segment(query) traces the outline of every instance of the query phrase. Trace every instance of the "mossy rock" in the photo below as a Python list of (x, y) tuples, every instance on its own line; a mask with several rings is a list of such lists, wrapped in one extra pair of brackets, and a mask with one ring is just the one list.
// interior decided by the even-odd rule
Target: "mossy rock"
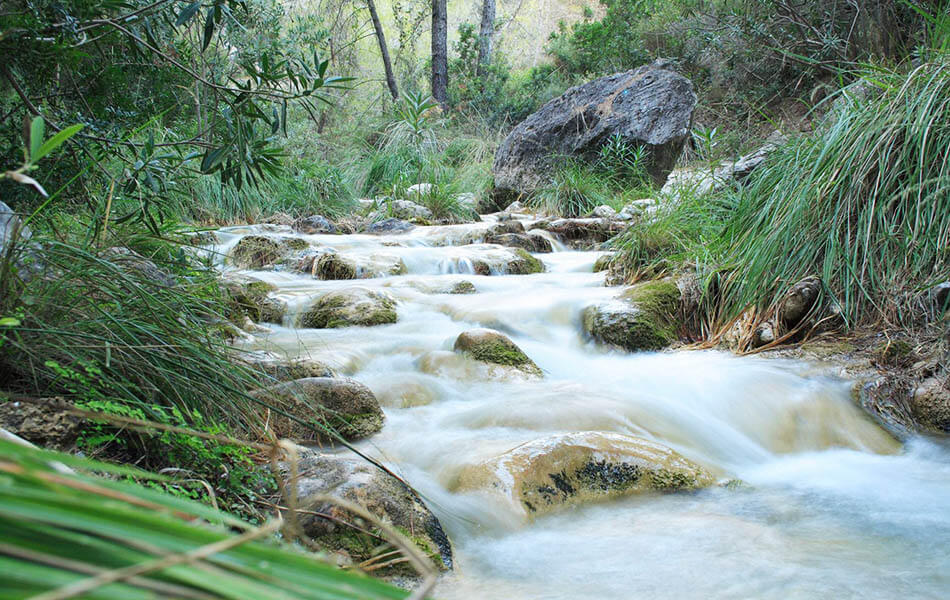
[(310, 377), (287, 382), (254, 391), (250, 395), (272, 404), (307, 424), (307, 426), (276, 412), (272, 413), (268, 420), (269, 427), (278, 438), (287, 438), (299, 443), (326, 443), (336, 441), (325, 429), (330, 428), (348, 441), (364, 438), (381, 430), (385, 418), (376, 397), (369, 388), (355, 380), (343, 377)]
[(277, 262), (286, 253), (286, 248), (280, 242), (264, 236), (250, 235), (240, 239), (231, 252), (229, 257), (232, 264), (238, 268), (251, 269), (261, 269)]
[(476, 288), (472, 282), (466, 280), (457, 282), (449, 289), (448, 293), (453, 294), (472, 294), (477, 292)]
[(352, 261), (344, 258), (334, 252), (324, 254), (317, 258), (312, 271), (314, 275), (323, 280), (351, 280), (357, 278), (358, 272), (356, 264)]
[(531, 274), (544, 272), (544, 266), (542, 262), (522, 248), (515, 248), (511, 250), (516, 254), (516, 258), (508, 263), (506, 271), (510, 274)]
[(644, 283), (634, 286), (609, 303), (590, 306), (584, 311), (582, 320), (585, 333), (597, 342), (614, 346), (630, 351), (645, 351), (662, 349), (675, 341), (679, 320), (680, 289), (671, 280), (662, 280)]
[(456, 340), (454, 346), (456, 352), (468, 354), (478, 361), (516, 368), (526, 373), (541, 376), (541, 369), (512, 341), (501, 333), (487, 329), (477, 329), (461, 333)]
[(335, 328), (353, 326), (371, 326), (395, 323), (397, 319), (396, 302), (389, 294), (361, 287), (351, 287), (331, 292), (319, 298), (300, 318), (300, 326), (308, 328)]
[(244, 316), (258, 323), (263, 322), (281, 324), (287, 309), (285, 303), (270, 297), (271, 293), (277, 291), (276, 287), (266, 282), (247, 278), (223, 280), (222, 285), (230, 300), (231, 313), (229, 317), (234, 323), (241, 324)]
[(287, 237), (280, 240), (281, 245), (288, 251), (301, 251), (306, 250), (311, 246), (305, 239), (294, 237)]
[[(345, 553), (354, 564), (369, 561), (392, 549), (376, 526), (324, 497), (329, 496), (357, 504), (406, 537), (429, 558), (436, 569), (442, 571), (451, 569), (453, 565), (452, 547), (439, 521), (419, 496), (401, 481), (364, 460), (352, 456), (305, 451), (298, 461), (298, 505), (306, 511), (298, 516), (302, 531), (316, 543), (330, 550)], [(374, 573), (386, 577), (403, 576), (414, 577), (418, 575), (406, 562), (398, 562)], [(289, 475), (289, 465), (281, 464), (282, 470)]]
[(597, 258), (593, 266), (592, 271), (596, 273), (606, 271), (609, 269), (613, 260), (614, 256), (613, 254), (604, 254)]
[(716, 480), (707, 470), (659, 443), (631, 436), (601, 432), (579, 432), (556, 435), (526, 443), (487, 461), (463, 468), (458, 479), (457, 491), (479, 491), (499, 495), (516, 513), (528, 520), (569, 506), (612, 499), (633, 494), (697, 490), (712, 485)]

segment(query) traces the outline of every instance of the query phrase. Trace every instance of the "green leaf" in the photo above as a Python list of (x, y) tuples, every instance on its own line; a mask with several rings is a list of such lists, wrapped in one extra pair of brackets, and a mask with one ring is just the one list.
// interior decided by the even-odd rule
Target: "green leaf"
[(21, 325), (21, 321), (14, 317), (4, 317), (0, 319), (0, 327), (17, 327)]
[(179, 13), (175, 23), (176, 27), (181, 26), (191, 20), (198, 12), (201, 6), (201, 0), (199, 0), (187, 6)]
[(30, 150), (29, 159), (31, 163), (36, 162), (39, 158), (35, 158), (41, 146), (45, 132), (45, 123), (42, 117), (39, 116), (34, 118), (31, 124), (30, 137)]
[(83, 129), (84, 124), (75, 124), (60, 131), (41, 145), (35, 152), (31, 153), (31, 162), (36, 162), (54, 151), (66, 141)]
[(215, 9), (209, 8), (206, 18), (203, 35), (202, 52), (208, 47), (214, 35), (215, 15)]

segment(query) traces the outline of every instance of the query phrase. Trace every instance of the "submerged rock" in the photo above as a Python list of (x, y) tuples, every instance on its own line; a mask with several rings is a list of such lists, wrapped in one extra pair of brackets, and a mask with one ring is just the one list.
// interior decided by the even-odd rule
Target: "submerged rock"
[(229, 297), (234, 312), (245, 316), (254, 322), (263, 322), (280, 324), (288, 308), (285, 303), (269, 295), (278, 289), (269, 283), (248, 277), (230, 275), (222, 281), (222, 285)]
[[(408, 538), (429, 558), (438, 570), (451, 570), (453, 563), (452, 547), (440, 523), (418, 495), (398, 479), (359, 457), (304, 451), (297, 462), (297, 486), (298, 506), (304, 511), (297, 518), (303, 532), (315, 542), (331, 551), (342, 554), (349, 562), (360, 564), (392, 549), (375, 525), (320, 496), (338, 498), (356, 504)], [(381, 571), (384, 576), (416, 576), (415, 570), (403, 560)], [(286, 463), (281, 465), (286, 477), (290, 473), (290, 467)]]
[(582, 317), (584, 332), (597, 342), (614, 346), (630, 351), (656, 350), (664, 348), (676, 339), (680, 293), (679, 287), (671, 281), (661, 280), (639, 284), (630, 288), (613, 301), (588, 307)]
[(346, 440), (362, 439), (381, 430), (384, 416), (376, 398), (369, 388), (354, 379), (330, 377), (309, 377), (279, 384), (251, 392), (252, 396), (274, 405), (281, 410), (313, 426), (312, 429), (280, 413), (272, 412), (266, 421), (276, 437), (290, 439), (299, 443), (322, 443), (334, 441), (334, 437), (325, 431), (328, 426)]
[(448, 290), (447, 293), (452, 294), (472, 294), (477, 292), (476, 288), (472, 282), (465, 280), (454, 283)]
[(362, 287), (350, 287), (333, 291), (320, 297), (300, 318), (300, 326), (312, 328), (334, 328), (352, 326), (369, 326), (393, 323), (397, 321), (396, 300), (386, 293)]
[(541, 376), (541, 370), (515, 343), (501, 333), (487, 329), (476, 329), (461, 333), (456, 340), (453, 348), (455, 352), (467, 354), (476, 360), (493, 364), (516, 368), (528, 374)]
[(286, 250), (279, 241), (268, 237), (256, 235), (249, 235), (240, 239), (230, 253), (230, 261), (235, 267), (246, 269), (260, 269), (274, 264), (283, 256)]
[(599, 432), (579, 432), (555, 435), (523, 444), (501, 455), (478, 464), (464, 467), (458, 478), (457, 491), (483, 491), (499, 497), (516, 512), (529, 519), (573, 505), (606, 500), (633, 494), (693, 490), (713, 485), (715, 479), (708, 471), (661, 444), (632, 436)]
[[(690, 134), (693, 113), (697, 100), (690, 82), (658, 62), (637, 69), (600, 78), (569, 90), (560, 97), (549, 102), (516, 127), (500, 145), (493, 164), (496, 197), (507, 195), (509, 203), (521, 193), (529, 193), (546, 184), (554, 172), (559, 157), (571, 156), (584, 160), (594, 161), (605, 141), (612, 136), (618, 136), (628, 143), (648, 149), (647, 171), (658, 186), (664, 183)], [(506, 203), (496, 199), (496, 205)]]

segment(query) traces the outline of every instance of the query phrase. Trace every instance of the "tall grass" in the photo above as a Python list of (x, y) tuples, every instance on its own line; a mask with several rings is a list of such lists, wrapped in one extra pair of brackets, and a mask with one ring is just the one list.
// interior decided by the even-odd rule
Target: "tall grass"
[(905, 74), (881, 69), (864, 72), (864, 79), (876, 91), (864, 99), (856, 98), (833, 113), (833, 118), (812, 135), (802, 135), (782, 147), (740, 187), (704, 197), (681, 197), (615, 240), (629, 279), (685, 267), (695, 268), (717, 293), (709, 299), (710, 321), (723, 326), (752, 306), (763, 319), (769, 315), (792, 284), (808, 276), (819, 276), (823, 286), (822, 303), (843, 317), (847, 326), (881, 323), (909, 325), (918, 314), (920, 291), (950, 277), (950, 62), (927, 63)]
[(0, 438), (0, 569), (3, 573), (3, 596), (13, 598), (66, 598), (73, 597), (115, 599), (145, 598), (262, 599), (362, 599), (366, 600), (404, 598), (410, 594), (381, 582), (340, 568), (273, 541), (280, 522), (272, 522), (256, 528), (225, 513), (127, 481), (115, 481), (86, 474), (95, 471), (147, 479), (155, 477), (133, 469), (25, 447)]
[(734, 270), (724, 297), (732, 314), (749, 305), (773, 305), (790, 285), (807, 275), (820, 275), (829, 301), (838, 305), (848, 324), (882, 320), (897, 324), (911, 317), (912, 300), (921, 289), (950, 275), (950, 62), (925, 64), (906, 74), (880, 70), (866, 73), (865, 78), (879, 93), (864, 101), (854, 101), (815, 137), (801, 137), (783, 149), (751, 177), (751, 183), (737, 194), (735, 211), (728, 220), (722, 234), (729, 244), (723, 262)]

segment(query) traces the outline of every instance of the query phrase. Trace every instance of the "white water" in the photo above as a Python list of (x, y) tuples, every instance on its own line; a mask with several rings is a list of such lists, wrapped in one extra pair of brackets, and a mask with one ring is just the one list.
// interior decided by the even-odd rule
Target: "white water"
[[(274, 271), (248, 273), (277, 285), (294, 314), (249, 346), (325, 361), (370, 386), (384, 404), (387, 420), (384, 430), (359, 446), (382, 459), (423, 494), (454, 542), (456, 569), (442, 578), (434, 596), (445, 599), (866, 598), (950, 598), (950, 451), (929, 441), (916, 440), (902, 448), (850, 403), (849, 383), (822, 376), (811, 365), (706, 352), (611, 354), (581, 339), (578, 318), (585, 305), (611, 298), (619, 290), (603, 287), (603, 275), (590, 272), (597, 252), (558, 252), (539, 256), (548, 272), (524, 276), (473, 276), (468, 258), (503, 252), (489, 245), (451, 246), (480, 238), (489, 224), (421, 229), (395, 236), (302, 236), (315, 247), (332, 247), (345, 256), (398, 255), (408, 267), (408, 275), (348, 282), (314, 280), (308, 275)], [(642, 496), (566, 510), (528, 523), (483, 495), (454, 493), (455, 478), (462, 467), (496, 455), (519, 444), (556, 433), (591, 430), (616, 432), (655, 439), (704, 465), (722, 479), (741, 479), (746, 485), (687, 494)], [(394, 325), (323, 330), (293, 329), (293, 315), (328, 290), (354, 284), (385, 289), (398, 299), (399, 321)], [(486, 367), (450, 352), (457, 334), (476, 327), (492, 327), (509, 335), (545, 372), (544, 380), (489, 378)], [(469, 296), (425, 292), (465, 278), (479, 291)], [(224, 253), (250, 228), (235, 228), (220, 233)]]

